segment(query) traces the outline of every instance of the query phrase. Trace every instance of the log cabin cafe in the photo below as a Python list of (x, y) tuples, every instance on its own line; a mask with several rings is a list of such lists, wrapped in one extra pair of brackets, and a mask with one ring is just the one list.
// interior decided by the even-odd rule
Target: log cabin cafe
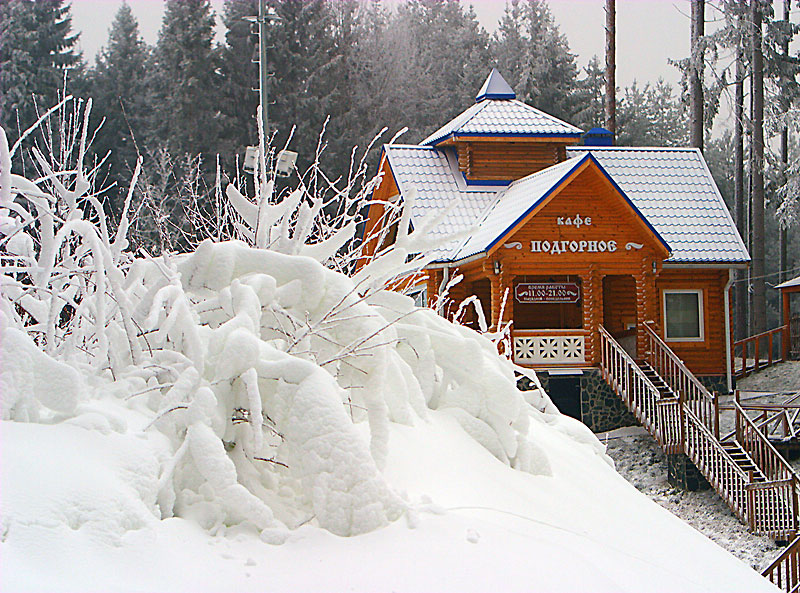
[[(615, 147), (610, 133), (600, 128), (585, 132), (516, 99), (515, 93), (497, 70), (493, 70), (469, 107), (417, 145), (389, 144), (383, 147), (380, 163), (381, 180), (373, 195), (365, 231), (368, 254), (392, 241), (392, 228), (380, 233), (387, 207), (412, 192), (411, 224), (451, 207), (434, 231), (444, 236), (463, 235), (438, 250), (419, 281), (405, 291), (429, 307), (455, 274), (464, 278), (450, 289), (445, 314), (449, 318), (463, 300), (474, 294), (491, 329), (510, 325), (514, 363), (534, 369), (562, 412), (575, 416), (597, 432), (625, 424), (629, 413), (614, 388), (621, 364), (634, 363), (657, 384), (656, 356), (677, 365), (708, 389), (725, 393), (733, 388), (732, 372), (731, 289), (735, 269), (749, 266), (750, 257), (700, 151), (694, 148)], [(477, 313), (470, 307), (461, 322), (477, 328)]]

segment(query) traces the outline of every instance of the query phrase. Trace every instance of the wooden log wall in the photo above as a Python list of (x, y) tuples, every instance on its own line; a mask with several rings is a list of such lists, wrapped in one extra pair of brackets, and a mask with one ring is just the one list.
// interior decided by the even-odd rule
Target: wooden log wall
[(724, 287), (728, 278), (727, 270), (701, 269), (664, 269), (656, 284), (658, 291), (658, 315), (660, 330), (660, 335), (664, 338), (663, 322), (660, 321), (663, 309), (663, 289), (699, 289), (703, 290), (704, 312), (704, 338), (703, 342), (677, 341), (666, 341), (669, 346), (695, 375), (725, 375), (727, 362), (725, 331)]
[(468, 179), (477, 180), (505, 180), (521, 178), (565, 160), (565, 148), (563, 144), (539, 142), (457, 142), (460, 169), (464, 172)]

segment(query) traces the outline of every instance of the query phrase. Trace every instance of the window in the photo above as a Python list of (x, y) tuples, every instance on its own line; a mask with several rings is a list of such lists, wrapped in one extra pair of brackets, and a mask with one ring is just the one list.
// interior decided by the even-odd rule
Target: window
[(427, 290), (425, 286), (420, 289), (418, 288), (413, 288), (405, 294), (415, 300), (415, 306), (420, 307), (427, 307)]
[(704, 341), (703, 303), (703, 290), (664, 290), (663, 295), (665, 339), (673, 341)]

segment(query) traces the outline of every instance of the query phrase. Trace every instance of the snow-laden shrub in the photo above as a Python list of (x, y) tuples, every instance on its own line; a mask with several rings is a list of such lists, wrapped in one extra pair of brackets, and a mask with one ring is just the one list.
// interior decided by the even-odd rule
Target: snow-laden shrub
[[(407, 505), (388, 485), (381, 471), (388, 452), (389, 423), (423, 423), (428, 409), (445, 410), (498, 460), (521, 470), (548, 474), (548, 455), (533, 443), (537, 423), (547, 422), (600, 450), (585, 427), (560, 416), (542, 390), (519, 392), (512, 363), (498, 355), (496, 343), (467, 328), (452, 324), (429, 309), (415, 308), (412, 299), (382, 288), (399, 273), (412, 272), (426, 263), (429, 223), (410, 233), (407, 217), (400, 213), (397, 245), (381, 253), (352, 278), (325, 267), (353, 237), (355, 222), (345, 219), (335, 228), (320, 226), (321, 204), (300, 189), (279, 200), (263, 172), (258, 196), (253, 203), (232, 186), (226, 190), (247, 243), (205, 241), (192, 253), (137, 257), (127, 251), (126, 234), (131, 193), (115, 235), (108, 231), (103, 207), (82, 168), (87, 116), (75, 143), (80, 156), (74, 168), (56, 172), (39, 153), (44, 175), (34, 181), (10, 174), (10, 151), (0, 128), (0, 252), (4, 268), (0, 303), (2, 419), (16, 421), (69, 422), (90, 430), (158, 434), (159, 482), (149, 492), (152, 510), (163, 518), (175, 515), (194, 519), (207, 529), (240, 524), (253, 525), (270, 541), (281, 541), (287, 530), (310, 521), (341, 536), (371, 531), (398, 517)], [(138, 428), (120, 419), (119, 409), (128, 409), (148, 421)]]

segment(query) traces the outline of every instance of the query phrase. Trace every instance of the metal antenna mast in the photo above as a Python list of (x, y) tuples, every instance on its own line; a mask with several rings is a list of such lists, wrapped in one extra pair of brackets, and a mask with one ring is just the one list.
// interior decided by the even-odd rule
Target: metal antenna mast
[(267, 22), (270, 17), (267, 14), (266, 0), (259, 0), (258, 28), (259, 44), (259, 88), (262, 124), (265, 138), (269, 136), (268, 117), (268, 83), (267, 50), (266, 40), (267, 34)]

